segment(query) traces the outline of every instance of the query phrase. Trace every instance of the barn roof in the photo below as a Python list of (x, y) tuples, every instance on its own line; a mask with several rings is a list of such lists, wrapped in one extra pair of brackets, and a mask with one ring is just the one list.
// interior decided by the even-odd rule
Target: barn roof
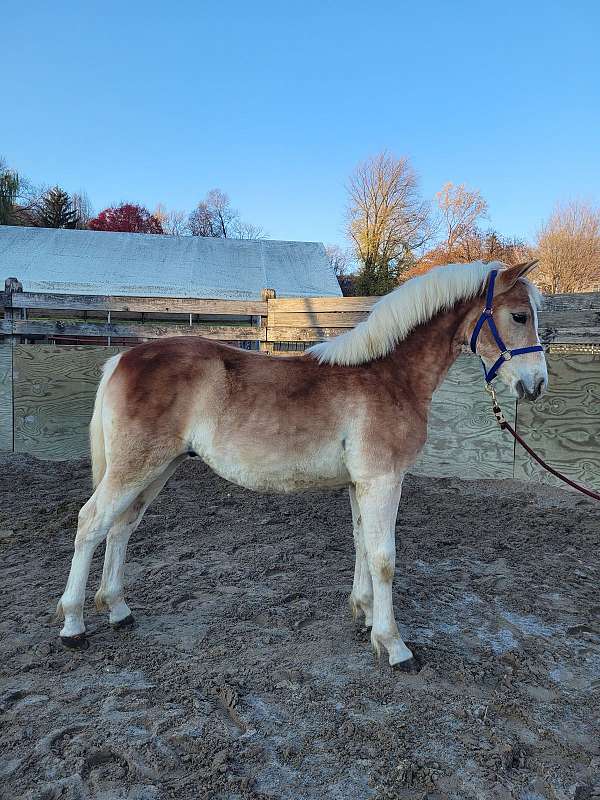
[(248, 299), (260, 298), (261, 288), (275, 288), (278, 297), (341, 296), (338, 283), (326, 256), (323, 244), (314, 242), (218, 239), (188, 236), (178, 237), (158, 235), (4, 226), (0, 226), (0, 278), (15, 277), (21, 281), (24, 291), (73, 294)]

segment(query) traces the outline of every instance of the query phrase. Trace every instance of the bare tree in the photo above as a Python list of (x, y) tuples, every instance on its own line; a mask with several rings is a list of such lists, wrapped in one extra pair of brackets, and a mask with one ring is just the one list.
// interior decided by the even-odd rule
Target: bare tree
[(212, 216), (206, 202), (200, 202), (194, 210), (190, 214), (188, 220), (188, 225), (191, 235), (202, 237), (217, 237), (218, 235), (214, 226)]
[(465, 261), (464, 244), (478, 232), (478, 224), (481, 219), (487, 216), (487, 204), (481, 195), (479, 191), (467, 189), (464, 184), (454, 185), (448, 181), (436, 195), (444, 234), (444, 241), (440, 244), (445, 251), (446, 263)]
[(338, 245), (327, 245), (325, 248), (327, 258), (337, 278), (343, 277), (347, 274), (349, 262), (348, 252)]
[(536, 282), (544, 292), (549, 293), (588, 291), (598, 287), (600, 283), (600, 209), (582, 201), (577, 201), (557, 206), (546, 223), (541, 228), (536, 237), (536, 256), (541, 261), (534, 277)]
[(232, 238), (252, 240), (259, 240), (268, 238), (268, 234), (259, 226), (254, 225), (251, 223), (244, 222), (238, 219), (239, 220), (234, 221), (231, 228)]
[[(504, 237), (493, 229), (483, 232), (475, 229), (461, 241), (457, 259), (455, 261), (468, 263), (477, 260), (485, 262), (498, 261), (508, 265), (515, 265), (521, 263), (529, 258), (530, 248), (521, 240), (515, 237)], [(449, 263), (447, 259), (444, 263)]]
[(463, 184), (446, 183), (437, 194), (438, 213), (442, 235), (441, 241), (424, 255), (417, 267), (410, 275), (421, 273), (435, 266), (451, 263), (466, 263), (478, 260), (486, 262), (497, 260), (507, 264), (515, 264), (527, 259), (529, 252), (525, 244), (520, 240), (503, 236), (493, 229), (482, 231), (479, 226), (480, 222), (487, 217), (487, 203), (478, 190), (469, 189)]
[(215, 235), (221, 238), (231, 238), (233, 224), (239, 214), (231, 207), (229, 196), (224, 192), (215, 188), (208, 192), (205, 201), (211, 215)]
[(396, 158), (386, 153), (381, 153), (358, 166), (349, 181), (348, 234), (353, 243), (356, 257), (362, 266), (357, 278), (357, 290), (369, 294), (384, 294), (396, 285), (400, 273), (416, 261), (421, 249), (432, 235), (429, 205), (419, 197), (417, 176), (406, 158)]
[(249, 239), (261, 239), (266, 238), (266, 233), (258, 226), (242, 221), (238, 211), (231, 206), (229, 196), (219, 189), (212, 189), (207, 194), (204, 200), (200, 202), (188, 218), (188, 224), (191, 234), (197, 236), (220, 238)]
[(90, 199), (85, 191), (81, 191), (73, 194), (71, 198), (72, 204), (77, 216), (77, 227), (81, 229), (87, 229), (89, 222), (94, 216), (94, 211)]
[(186, 235), (189, 231), (186, 212), (173, 209), (168, 212), (164, 227), (166, 233), (175, 236), (181, 236)]
[(531, 247), (521, 240), (515, 237), (504, 237), (493, 229), (483, 232), (475, 228), (472, 232), (462, 238), (459, 246), (455, 249), (452, 259), (449, 258), (446, 243), (442, 243), (427, 252), (414, 268), (410, 270), (402, 277), (407, 279), (426, 272), (434, 267), (451, 263), (467, 263), (478, 260), (484, 262), (499, 261), (508, 265), (515, 265), (531, 258), (532, 252)]
[(355, 292), (355, 276), (351, 270), (352, 259), (350, 254), (347, 249), (344, 249), (337, 245), (327, 245), (325, 248), (327, 258), (334, 273), (344, 296), (352, 296)]
[(182, 236), (189, 233), (189, 225), (185, 211), (169, 210), (160, 202), (153, 213), (154, 217), (159, 220), (165, 234), (173, 236)]

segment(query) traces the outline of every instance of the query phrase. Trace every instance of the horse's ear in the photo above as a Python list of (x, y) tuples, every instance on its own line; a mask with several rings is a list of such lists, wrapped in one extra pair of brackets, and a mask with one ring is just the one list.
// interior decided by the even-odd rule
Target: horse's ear
[(499, 272), (496, 284), (496, 291), (499, 293), (505, 292), (512, 288), (520, 278), (524, 277), (538, 265), (539, 261), (537, 259), (524, 262), (507, 268)]

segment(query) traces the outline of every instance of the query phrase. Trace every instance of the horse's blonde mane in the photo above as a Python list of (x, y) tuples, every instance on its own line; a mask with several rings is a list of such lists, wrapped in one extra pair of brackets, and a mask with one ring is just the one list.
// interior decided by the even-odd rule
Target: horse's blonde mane
[(450, 308), (459, 301), (474, 297), (481, 292), (489, 274), (494, 269), (501, 269), (505, 266), (499, 262), (485, 263), (479, 261), (468, 264), (453, 264), (437, 267), (419, 276), (412, 278), (376, 302), (367, 318), (350, 331), (327, 341), (313, 346), (306, 351), (321, 363), (344, 365), (358, 365), (385, 356), (417, 326), (429, 320), (439, 312)]

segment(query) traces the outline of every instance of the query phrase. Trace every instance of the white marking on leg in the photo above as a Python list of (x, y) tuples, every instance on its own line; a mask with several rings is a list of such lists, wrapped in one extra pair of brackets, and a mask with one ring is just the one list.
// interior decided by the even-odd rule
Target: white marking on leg
[(109, 611), (109, 622), (114, 625), (131, 615), (131, 611), (124, 598), (124, 568), (128, 541), (141, 522), (146, 510), (159, 493), (180, 464), (188, 456), (181, 456), (176, 459), (145, 489), (139, 494), (127, 510), (118, 518), (108, 534), (101, 584), (95, 596), (96, 606), (99, 610), (107, 607)]
[(373, 591), (371, 575), (368, 565), (362, 527), (362, 521), (354, 487), (350, 485), (349, 490), (353, 521), (353, 531), (356, 555), (354, 576), (352, 592), (350, 596), (350, 603), (352, 611), (355, 618), (361, 611), (364, 615), (366, 627), (371, 627), (373, 618)]
[(400, 637), (393, 610), (392, 590), (395, 567), (395, 524), (400, 496), (403, 476), (390, 475), (363, 482), (357, 486), (357, 498), (361, 513), (363, 534), (373, 586), (373, 624), (371, 634), (371, 641), (378, 655), (382, 644), (388, 652), (390, 665), (394, 665), (410, 659), (413, 655)]
[(110, 491), (109, 480), (106, 475), (92, 496), (80, 511), (71, 567), (66, 586), (58, 606), (64, 616), (64, 624), (60, 632), (62, 637), (72, 637), (81, 634), (85, 631), (83, 608), (85, 597), (85, 590), (92, 558), (95, 548), (106, 536), (113, 521), (132, 500), (132, 491)]
[(108, 534), (103, 572), (100, 587), (96, 595), (96, 607), (100, 610), (104, 608), (109, 608), (109, 621), (113, 624), (122, 620), (130, 615), (131, 611), (124, 600), (124, 565), (127, 545), (130, 537), (137, 526), (137, 522), (128, 524), (117, 521)]

